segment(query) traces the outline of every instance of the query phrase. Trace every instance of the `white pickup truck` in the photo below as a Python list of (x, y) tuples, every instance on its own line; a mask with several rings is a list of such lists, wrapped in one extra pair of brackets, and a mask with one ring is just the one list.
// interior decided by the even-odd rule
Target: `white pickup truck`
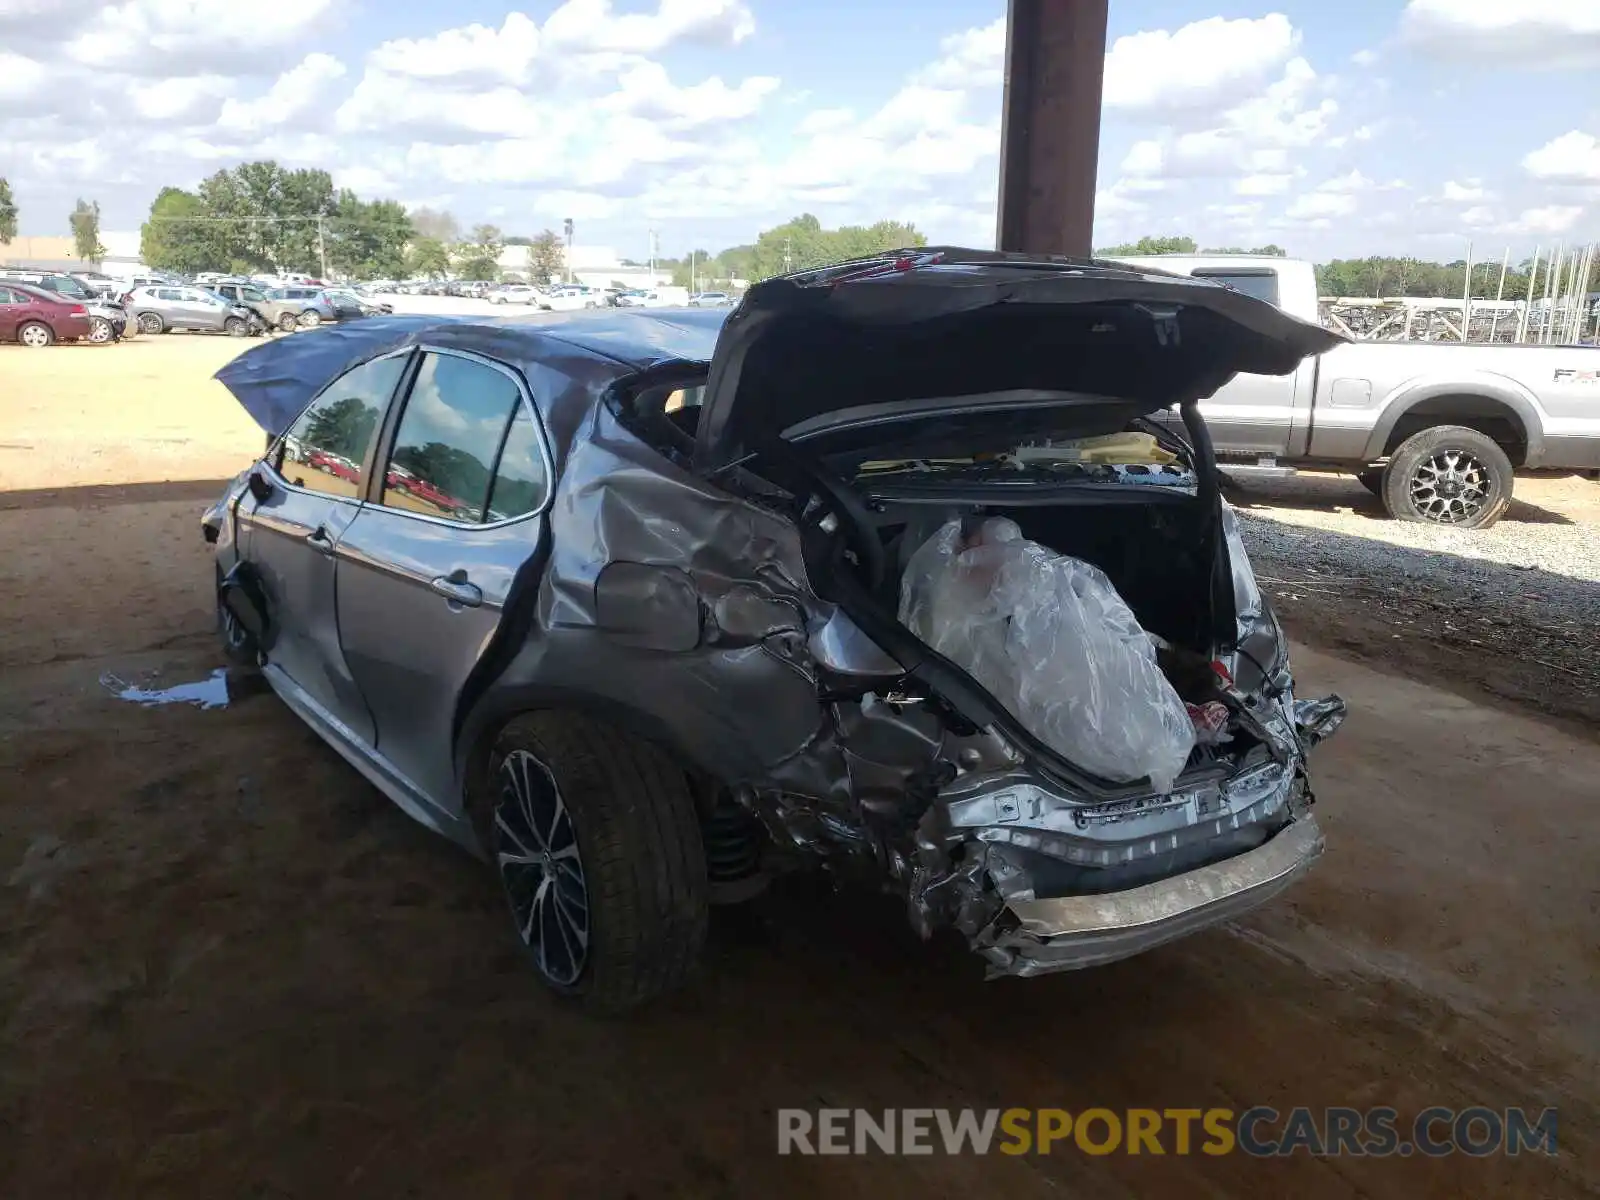
[[(1224, 471), (1288, 473), (1298, 466), (1331, 468), (1354, 472), (1396, 518), (1476, 528), (1492, 525), (1510, 505), (1516, 469), (1600, 470), (1600, 347), (1378, 342), (1353, 342), (1306, 361), (1290, 377), (1239, 375), (1200, 405)], [(1117, 259), (1141, 266), (1216, 280), (1314, 323), (1320, 319), (1314, 267), (1308, 262), (1270, 257), (1182, 255)]]

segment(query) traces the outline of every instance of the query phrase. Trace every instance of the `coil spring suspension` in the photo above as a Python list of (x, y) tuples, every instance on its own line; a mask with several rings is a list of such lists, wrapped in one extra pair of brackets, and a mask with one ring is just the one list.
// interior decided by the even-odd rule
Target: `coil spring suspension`
[(747, 879), (757, 874), (760, 868), (760, 856), (763, 831), (757, 820), (726, 792), (722, 791), (718, 795), (715, 807), (703, 825), (703, 835), (709, 879), (714, 883), (725, 883)]

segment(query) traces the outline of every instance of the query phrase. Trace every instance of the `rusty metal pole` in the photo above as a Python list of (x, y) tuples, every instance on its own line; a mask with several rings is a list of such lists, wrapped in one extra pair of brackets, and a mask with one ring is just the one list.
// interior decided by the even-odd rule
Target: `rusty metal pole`
[(1000, 172), (997, 243), (1000, 250), (1088, 256), (1091, 252), (1109, 0), (1009, 0)]

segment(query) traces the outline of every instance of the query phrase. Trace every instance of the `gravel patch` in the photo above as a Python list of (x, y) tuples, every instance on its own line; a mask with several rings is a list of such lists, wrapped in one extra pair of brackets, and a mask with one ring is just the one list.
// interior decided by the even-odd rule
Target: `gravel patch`
[(1600, 522), (1594, 509), (1600, 489), (1580, 481), (1550, 508), (1523, 503), (1512, 510), (1522, 516), (1476, 532), (1391, 521), (1376, 511), (1369, 497), (1342, 492), (1312, 506), (1304, 496), (1233, 490), (1240, 527), (1262, 587), (1295, 637), (1391, 666), (1401, 673), (1525, 702), (1545, 712), (1600, 724)]

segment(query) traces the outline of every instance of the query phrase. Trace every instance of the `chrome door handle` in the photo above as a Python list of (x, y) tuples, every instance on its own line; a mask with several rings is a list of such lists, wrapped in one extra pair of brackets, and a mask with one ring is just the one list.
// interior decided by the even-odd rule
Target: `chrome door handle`
[(307, 544), (322, 554), (331, 556), (335, 550), (334, 542), (329, 537), (325, 527), (319, 526), (314, 532), (306, 536), (305, 540)]
[(440, 576), (431, 580), (430, 587), (432, 591), (452, 602), (467, 607), (479, 607), (482, 603), (483, 597), (481, 589), (468, 581), (465, 572), (457, 571), (448, 576)]

